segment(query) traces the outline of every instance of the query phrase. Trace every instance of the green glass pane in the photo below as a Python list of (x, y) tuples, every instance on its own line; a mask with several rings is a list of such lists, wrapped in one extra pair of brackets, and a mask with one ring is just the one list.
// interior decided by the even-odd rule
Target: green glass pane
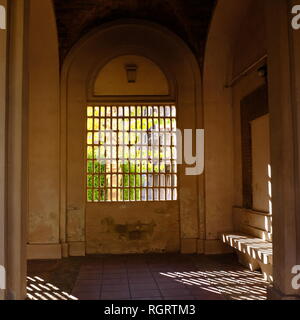
[(134, 175), (130, 175), (130, 187), (135, 187), (135, 176)]
[(125, 174), (127, 175), (124, 175), (124, 187), (129, 187), (129, 175)]
[(100, 173), (105, 173), (106, 171), (106, 166), (104, 162), (103, 161), (100, 165)]
[(136, 201), (140, 201), (141, 199), (141, 193), (140, 189), (136, 189)]
[(136, 167), (135, 162), (131, 162), (130, 165), (130, 173), (135, 173), (135, 171)]
[(135, 201), (135, 189), (130, 189), (130, 201)]
[(94, 162), (94, 171), (95, 173), (99, 173), (100, 171), (100, 166), (99, 162), (95, 161), (97, 162)]
[(140, 161), (137, 161), (136, 164), (136, 173), (141, 173), (141, 166)]
[(100, 180), (98, 175), (94, 176), (94, 186), (95, 188), (99, 188), (100, 184), (100, 181), (98, 180)]
[(105, 201), (105, 190), (100, 190), (100, 201)]
[(87, 158), (89, 159), (93, 159), (93, 147), (88, 147), (87, 150)]
[(88, 190), (87, 193), (87, 200), (88, 202), (92, 202), (93, 200), (93, 194), (92, 190)]
[(94, 159), (99, 159), (99, 151), (100, 151), (99, 147), (94, 147)]
[(93, 176), (92, 175), (88, 175), (87, 178), (87, 186), (90, 188), (94, 187), (93, 186)]
[(105, 187), (105, 175), (100, 175), (100, 187), (103, 187), (101, 188)]
[(99, 201), (99, 190), (94, 190), (94, 201), (97, 202)]
[(89, 173), (93, 173), (94, 172), (93, 168), (94, 170), (93, 165), (93, 161), (88, 161), (87, 164), (87, 172)]
[(107, 201), (111, 201), (111, 190), (106, 190), (106, 194), (105, 199)]
[(136, 187), (141, 187), (141, 176), (140, 175), (136, 175)]
[(130, 169), (129, 171), (129, 162), (128, 161), (124, 161), (124, 170), (122, 170), (126, 173), (129, 173)]
[(124, 189), (124, 201), (129, 201), (129, 189)]

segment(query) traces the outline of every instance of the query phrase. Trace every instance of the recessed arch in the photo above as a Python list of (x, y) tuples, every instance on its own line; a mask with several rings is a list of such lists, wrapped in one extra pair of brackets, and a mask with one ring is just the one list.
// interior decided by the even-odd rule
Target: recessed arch
[[(103, 66), (100, 69), (93, 80), (92, 91), (90, 94), (95, 97), (114, 96), (137, 96), (141, 95), (150, 96), (168, 96), (170, 92), (169, 82), (165, 74), (157, 64), (144, 56), (134, 55), (121, 55), (113, 59)], [(130, 68), (130, 65), (133, 70), (135, 76), (134, 83), (129, 82), (128, 76), (126, 68)]]
[[(84, 177), (79, 175), (75, 178), (70, 172), (81, 172), (82, 162), (84, 151), (84, 140), (82, 136), (85, 124), (83, 109), (87, 102), (110, 103), (124, 102), (137, 103), (176, 103), (178, 108), (178, 124), (180, 129), (191, 129), (202, 128), (201, 77), (199, 65), (194, 55), (186, 44), (177, 36), (165, 28), (152, 23), (136, 20), (127, 20), (108, 24), (98, 29), (94, 30), (80, 41), (71, 51), (64, 63), (62, 71), (62, 172), (63, 177), (61, 186), (64, 212), (62, 219), (67, 221), (66, 229), (60, 231), (66, 233), (71, 247), (74, 243), (79, 244), (81, 253), (85, 254), (85, 212), (86, 208), (85, 199), (82, 194), (84, 187)], [(168, 95), (154, 95), (124, 96), (120, 102), (120, 97), (98, 97), (93, 94), (93, 84), (96, 72), (100, 70), (109, 60), (123, 55), (137, 55), (149, 59), (159, 66), (166, 76), (170, 89)], [(184, 251), (192, 253), (197, 252), (197, 243), (199, 236), (199, 216), (204, 214), (203, 209), (199, 213), (198, 206), (199, 201), (203, 200), (203, 187), (201, 178), (184, 176), (184, 169), (180, 167), (179, 180), (181, 184), (178, 207), (179, 217), (170, 218), (173, 207), (157, 207), (155, 212), (161, 212), (161, 216), (158, 220), (154, 220), (155, 225), (165, 226), (175, 224), (176, 219), (180, 220), (179, 230), (173, 232), (178, 233), (178, 238), (160, 240), (152, 245), (146, 244), (145, 250), (162, 251)], [(80, 143), (76, 146), (70, 140), (71, 136)], [(158, 229), (154, 233), (154, 238), (163, 231)], [(71, 212), (68, 207), (77, 208)]]

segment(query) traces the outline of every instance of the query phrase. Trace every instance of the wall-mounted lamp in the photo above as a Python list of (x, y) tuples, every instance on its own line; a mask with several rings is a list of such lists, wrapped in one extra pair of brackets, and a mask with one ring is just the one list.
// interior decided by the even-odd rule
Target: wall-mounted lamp
[(137, 72), (138, 66), (134, 64), (129, 64), (125, 66), (126, 71), (127, 73), (127, 77), (128, 83), (136, 83), (137, 79)]
[(267, 65), (264, 65), (258, 69), (257, 72), (260, 77), (267, 78), (268, 74), (268, 69)]

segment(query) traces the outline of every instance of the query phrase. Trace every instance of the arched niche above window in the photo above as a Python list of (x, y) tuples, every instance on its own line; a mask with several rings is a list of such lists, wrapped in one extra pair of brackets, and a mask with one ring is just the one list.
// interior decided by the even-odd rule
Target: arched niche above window
[(94, 85), (94, 96), (167, 96), (170, 94), (169, 83), (163, 71), (153, 62), (147, 58), (135, 55), (124, 55), (113, 59), (106, 64), (100, 71), (96, 77)]

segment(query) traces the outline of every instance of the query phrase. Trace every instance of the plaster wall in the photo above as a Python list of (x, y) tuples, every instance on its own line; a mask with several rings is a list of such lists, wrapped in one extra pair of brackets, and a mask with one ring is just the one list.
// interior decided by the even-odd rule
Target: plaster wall
[(256, 211), (265, 212), (269, 212), (270, 206), (269, 200), (271, 200), (270, 196), (269, 187), (270, 178), (269, 177), (270, 155), (270, 145), (269, 122), (269, 115), (266, 115), (255, 120), (251, 122), (252, 142), (252, 179), (253, 185), (253, 209)]
[[(221, 232), (231, 231), (233, 227), (232, 210), (234, 195), (234, 146), (233, 141), (235, 132), (233, 122), (234, 118), (232, 104), (232, 88), (226, 88), (233, 77), (233, 47), (235, 43), (234, 39), (237, 37), (238, 27), (245, 17), (250, 1), (221, 0), (216, 7), (207, 41), (204, 65), (203, 85), (204, 107), (205, 148), (205, 238), (209, 241), (217, 241), (220, 237)], [(221, 252), (225, 249), (220, 250), (220, 245), (217, 252)]]
[[(262, 1), (253, 0), (249, 7), (249, 11), (241, 24), (233, 46), (233, 62), (233, 77), (238, 75), (266, 54), (266, 45), (265, 30), (264, 13)], [(263, 78), (259, 77), (256, 71), (259, 67), (259, 65), (247, 74), (239, 79), (232, 89), (233, 112), (234, 134), (234, 206), (243, 207), (242, 175), (242, 156), (241, 149), (242, 145), (241, 136), (241, 122), (240, 103), (242, 99), (254, 91), (265, 83)]]
[[(131, 55), (124, 55), (116, 58), (106, 64), (101, 70), (95, 82), (94, 93), (97, 96), (141, 96), (139, 95), (148, 96), (169, 96), (169, 85), (166, 77), (157, 65), (150, 60), (144, 57)], [(137, 67), (136, 74), (136, 83), (128, 83), (126, 68), (129, 64)]]
[(52, 5), (52, 1), (48, 1), (32, 0), (30, 5), (29, 60), (29, 148), (28, 161), (29, 177), (28, 181), (29, 193), (29, 217), (28, 242), (30, 245), (45, 244), (59, 244), (60, 240), (59, 225), (60, 220), (59, 167), (59, 129), (59, 71), (58, 42), (56, 34), (56, 23)]
[(251, 71), (241, 77), (232, 84), (232, 80), (259, 59), (266, 54), (264, 15), (264, 6), (263, 1), (249, 0), (243, 2), (232, 0), (221, 1), (217, 5), (211, 26), (206, 48), (206, 57), (204, 67), (204, 85), (203, 89), (204, 99), (204, 117), (206, 137), (205, 163), (205, 186), (206, 208), (205, 223), (207, 240), (219, 239), (220, 233), (233, 230), (233, 206), (242, 207), (242, 168), (241, 145), (240, 102), (243, 98), (260, 86), (264, 84), (264, 79), (258, 77), (257, 73)]

